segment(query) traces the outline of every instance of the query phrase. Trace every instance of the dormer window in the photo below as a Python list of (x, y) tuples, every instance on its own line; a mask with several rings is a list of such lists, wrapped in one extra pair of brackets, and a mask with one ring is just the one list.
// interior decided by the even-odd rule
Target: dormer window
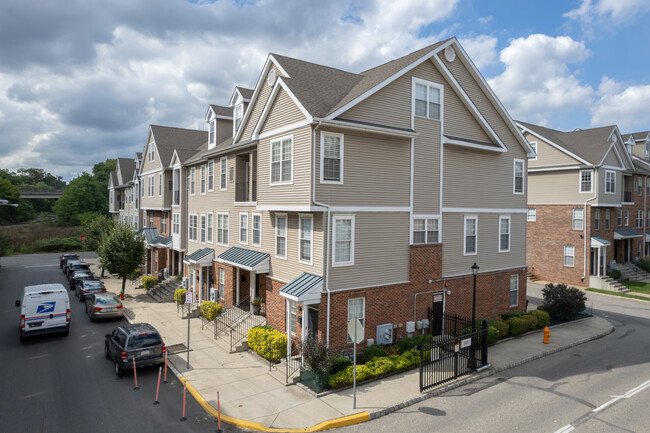
[(646, 159), (650, 158), (650, 140), (646, 140), (645, 143), (645, 157)]
[(156, 143), (152, 142), (149, 144), (148, 161), (151, 162), (155, 160), (155, 144)]
[(234, 107), (234, 132), (236, 133), (238, 130), (241, 124), (243, 116), (243, 104), (241, 103)]
[(209, 124), (209, 145), (211, 146), (215, 146), (216, 144), (216, 119), (212, 119)]

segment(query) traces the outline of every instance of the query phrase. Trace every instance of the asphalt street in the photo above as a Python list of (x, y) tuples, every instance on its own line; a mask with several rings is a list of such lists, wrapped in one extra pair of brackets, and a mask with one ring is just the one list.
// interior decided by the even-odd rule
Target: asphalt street
[[(22, 344), (19, 341), (19, 311), (14, 302), (20, 298), (24, 285), (58, 282), (68, 287), (67, 281), (59, 268), (58, 253), (9, 257), (0, 259), (0, 355), (1, 376), (0, 381), (0, 405), (2, 412), (0, 419), (0, 433), (22, 432), (216, 432), (218, 427), (217, 421), (206, 413), (188, 393), (186, 408), (186, 421), (182, 421), (183, 387), (168, 370), (168, 384), (160, 384), (159, 405), (154, 405), (158, 372), (157, 367), (138, 370), (138, 390), (134, 390), (133, 374), (127, 374), (121, 379), (115, 378), (112, 363), (103, 356), (104, 335), (121, 323), (126, 323), (125, 319), (90, 322), (84, 310), (85, 306), (69, 291), (71, 306), (71, 324), (69, 336), (51, 335), (36, 337)], [(228, 432), (243, 430), (222, 423), (222, 430)]]

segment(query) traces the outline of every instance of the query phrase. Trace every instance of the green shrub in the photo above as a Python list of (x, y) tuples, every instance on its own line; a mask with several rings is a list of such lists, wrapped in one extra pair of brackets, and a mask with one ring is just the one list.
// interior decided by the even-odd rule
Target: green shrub
[(537, 329), (537, 318), (533, 315), (527, 314), (519, 317), (527, 322), (527, 331), (532, 331), (536, 329)]
[[(420, 364), (420, 357), (419, 352), (415, 350), (408, 350), (400, 355), (393, 355), (386, 357), (376, 357), (366, 364), (357, 364), (357, 382), (376, 377), (380, 377), (395, 371), (408, 369)], [(353, 373), (354, 367), (349, 365), (343, 369), (330, 375), (328, 383), (333, 388), (339, 388), (351, 385), (353, 381)]]
[(209, 321), (213, 321), (217, 316), (221, 314), (222, 308), (223, 308), (221, 304), (210, 301), (203, 301), (200, 306), (201, 315)]
[(645, 271), (648, 272), (650, 272), (650, 257), (646, 257), (648, 256), (644, 257), (643, 257), (638, 260), (637, 265)]
[(524, 319), (520, 317), (514, 317), (508, 320), (509, 328), (509, 334), (513, 336), (518, 336), (526, 332), (528, 328), (528, 322)]
[(330, 357), (330, 375), (335, 374), (343, 370), (352, 364), (352, 363), (348, 357), (343, 355), (335, 355)]
[(248, 344), (250, 348), (264, 358), (273, 362), (276, 362), (287, 355), (287, 341), (286, 334), (275, 330), (274, 328), (265, 325), (251, 328), (248, 334)]
[(520, 311), (512, 311), (501, 314), (501, 316), (502, 320), (507, 321), (512, 318), (519, 317), (520, 317), (526, 314), (526, 312)]
[(316, 338), (310, 337), (303, 342), (302, 352), (304, 363), (307, 369), (313, 372), (320, 373), (328, 373), (331, 367), (330, 363), (331, 359), (328, 348), (326, 343)]
[(430, 343), (434, 338), (430, 335), (426, 334), (423, 334), (412, 337), (409, 337), (400, 339), (396, 344), (399, 349), (400, 353), (403, 353), (414, 348), (419, 345), (424, 345)]
[(494, 323), (493, 327), (497, 329), (499, 333), (499, 339), (503, 339), (507, 337), (508, 338), (510, 325), (507, 322), (499, 320)]
[(531, 315), (535, 316), (537, 319), (537, 329), (542, 329), (550, 324), (550, 316), (547, 312), (537, 309), (539, 310), (534, 310), (528, 313)]
[(377, 357), (364, 365), (371, 371), (372, 377), (376, 377), (386, 375), (396, 370), (396, 367), (391, 360), (387, 357)]
[(384, 345), (380, 344), (376, 344), (366, 347), (362, 352), (362, 363), (366, 363), (370, 361), (376, 357), (382, 357), (386, 356), (386, 349)]
[(52, 237), (44, 239), (40, 239), (32, 243), (27, 247), (30, 251), (37, 252), (70, 251), (80, 249), (81, 245), (79, 238), (75, 236), (76, 237)]
[(568, 287), (564, 284), (558, 284), (548, 283), (542, 291), (544, 302), (550, 315), (557, 315), (563, 320), (572, 320), (577, 314), (577, 313), (585, 308), (586, 296), (582, 291), (574, 287)]
[(617, 280), (621, 278), (622, 276), (622, 274), (620, 270), (616, 269), (613, 269), (607, 273), (608, 276), (613, 279)]
[(174, 296), (174, 300), (179, 304), (184, 305), (185, 303), (186, 294), (187, 290), (185, 289), (180, 289), (180, 288), (175, 290)]
[(498, 329), (493, 326), (488, 326), (488, 344), (491, 345), (496, 343), (499, 339), (499, 337), (500, 333)]
[(142, 284), (145, 289), (151, 289), (157, 284), (158, 280), (158, 278), (154, 276), (145, 276), (143, 277), (142, 278)]

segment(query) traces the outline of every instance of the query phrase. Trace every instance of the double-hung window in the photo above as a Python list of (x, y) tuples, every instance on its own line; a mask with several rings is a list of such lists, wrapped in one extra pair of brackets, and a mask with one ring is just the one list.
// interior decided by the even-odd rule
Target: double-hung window
[(221, 300), (225, 297), (225, 271), (223, 268), (219, 268), (218, 275), (219, 273), (218, 280), (218, 295)]
[(206, 191), (206, 166), (202, 165), (200, 169), (200, 193), (205, 195)]
[(227, 157), (222, 157), (220, 160), (220, 190), (226, 190), (227, 188)]
[(291, 183), (292, 181), (293, 140), (293, 136), (288, 136), (271, 142), (271, 184)]
[(180, 232), (180, 214), (176, 213), (175, 213), (173, 214), (172, 215), (172, 233), (178, 235)]
[(564, 258), (563, 265), (569, 267), (573, 267), (574, 265), (574, 261), (575, 247), (566, 245), (564, 247)]
[(216, 119), (212, 119), (209, 124), (209, 145), (212, 146), (216, 145)]
[(431, 82), (423, 81), (425, 80), (414, 79), (414, 113), (416, 116), (425, 117), (432, 119), (441, 120), (442, 104), (442, 86)]
[(154, 215), (155, 214), (151, 213), (149, 215), (149, 227), (154, 227)]
[(624, 212), (625, 216), (625, 226), (629, 226), (629, 211), (627, 208)]
[[(365, 297), (356, 298), (348, 299), (348, 322), (353, 319), (359, 319), (361, 326), (365, 328)], [(348, 333), (347, 342), (349, 343), (353, 343)], [(366, 336), (364, 335), (362, 339)]]
[(572, 229), (575, 230), (582, 230), (583, 228), (583, 209), (579, 208), (574, 208), (572, 211)]
[(158, 190), (159, 196), (162, 196), (163, 178), (163, 174), (161, 172), (159, 175)]
[(152, 142), (149, 144), (148, 161), (150, 162), (155, 160), (155, 144), (156, 143)]
[(148, 193), (149, 197), (153, 197), (155, 192), (155, 177), (154, 175), (150, 175), (149, 178), (148, 189), (149, 189)]
[(499, 217), (499, 247), (498, 252), (510, 252), (510, 228), (511, 218), (508, 216)]
[(524, 160), (514, 159), (513, 178), (513, 194), (524, 194)]
[(321, 139), (322, 146), (321, 151), (321, 182), (326, 183), (343, 183), (343, 134), (332, 133), (328, 132), (321, 132)]
[(143, 228), (147, 228), (147, 210), (143, 211), (143, 222), (142, 224)]
[(198, 219), (198, 215), (194, 214), (190, 214), (189, 217), (189, 224), (188, 237), (190, 241), (197, 241), (197, 233)]
[(439, 243), (439, 223), (437, 218), (415, 218), (413, 221), (413, 244)]
[(207, 242), (212, 243), (213, 243), (213, 214), (214, 213), (211, 212), (207, 213)]
[(313, 216), (309, 215), (299, 216), (299, 262), (303, 263), (312, 264), (313, 246)]
[(167, 213), (164, 213), (164, 211), (161, 215), (161, 234), (166, 234), (167, 232)]
[(239, 238), (239, 242), (242, 244), (248, 244), (248, 213), (240, 213), (240, 217)]
[(261, 214), (257, 214), (253, 213), (252, 216), (252, 245), (260, 247), (261, 245), (262, 218)]
[(600, 211), (599, 209), (595, 209), (594, 212), (594, 230), (598, 230), (599, 229), (600, 215)]
[(276, 225), (275, 248), (275, 256), (280, 258), (287, 259), (287, 214), (276, 214)]
[(617, 209), (617, 225), (620, 226), (622, 225), (622, 216), (623, 214), (621, 209)]
[(535, 154), (536, 155), (532, 158), (529, 159), (532, 160), (537, 160), (538, 158), (538, 142), (536, 141), (532, 141), (534, 142), (529, 142), (530, 147), (531, 147)]
[(295, 335), (296, 331), (296, 324), (297, 320), (296, 309), (296, 301), (288, 299), (287, 301), (289, 304), (289, 327), (291, 334)]
[(229, 242), (229, 213), (217, 213), (217, 243), (223, 245), (227, 246)]
[(643, 211), (641, 210), (637, 210), (636, 217), (636, 228), (642, 228), (643, 226)]
[(605, 229), (610, 229), (610, 225), (611, 221), (610, 222), (611, 214), (610, 209), (606, 209), (605, 212)]
[(200, 217), (201, 221), (200, 230), (200, 242), (205, 244), (206, 242), (206, 228), (207, 230), (206, 215), (201, 213)]
[(473, 255), (477, 254), (477, 229), (478, 217), (474, 216), (466, 216), (464, 220), (464, 255)]
[(214, 160), (210, 160), (208, 163), (207, 183), (207, 187), (208, 191), (213, 191), (214, 189)]
[(592, 191), (592, 171), (590, 170), (581, 170), (580, 173), (580, 193), (591, 193)]
[(528, 208), (527, 211), (527, 221), (530, 222), (535, 222), (536, 220), (536, 208)]
[(615, 194), (616, 192), (616, 172), (607, 170), (605, 174), (605, 193), (608, 194)]
[(196, 170), (193, 166), (190, 170), (190, 193), (191, 195), (195, 195), (195, 190), (196, 174)]
[(517, 275), (511, 275), (510, 280), (510, 305), (511, 307), (519, 305), (518, 304), (518, 296), (519, 280), (519, 276)]
[(241, 124), (243, 117), (243, 104), (239, 104), (235, 106), (234, 111), (234, 129), (235, 133), (237, 132)]
[(333, 249), (333, 266), (339, 266), (354, 265), (354, 243), (355, 221), (354, 216), (337, 215), (333, 217), (333, 240), (334, 244)]

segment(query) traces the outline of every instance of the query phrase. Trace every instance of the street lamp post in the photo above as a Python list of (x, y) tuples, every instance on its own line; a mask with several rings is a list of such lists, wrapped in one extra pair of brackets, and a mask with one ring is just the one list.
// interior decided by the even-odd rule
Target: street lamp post
[(471, 267), (472, 272), (473, 276), (473, 291), (472, 314), (472, 342), (470, 352), (470, 356), (469, 363), (468, 367), (472, 369), (476, 369), (475, 347), (473, 343), (475, 338), (474, 334), (476, 330), (476, 283), (479, 266), (475, 263)]

